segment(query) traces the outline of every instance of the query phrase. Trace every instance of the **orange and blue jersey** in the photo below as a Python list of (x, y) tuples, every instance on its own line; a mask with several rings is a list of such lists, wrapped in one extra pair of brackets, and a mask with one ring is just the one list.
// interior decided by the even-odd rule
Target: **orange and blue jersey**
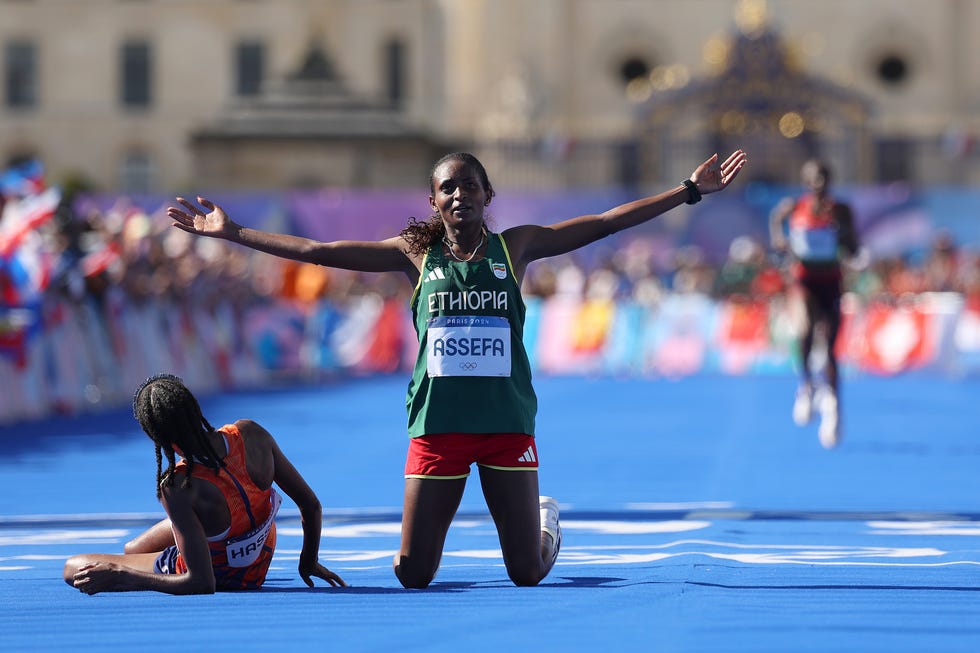
[(840, 276), (839, 245), (840, 247), (839, 228), (834, 212), (834, 202), (830, 199), (821, 203), (819, 198), (812, 194), (806, 194), (797, 201), (789, 217), (788, 236), (789, 247), (796, 260), (792, 270), (795, 278), (799, 280), (816, 277), (832, 279)]
[[(197, 465), (193, 469), (191, 476), (211, 483), (218, 487), (224, 496), (231, 515), (231, 524), (225, 533), (207, 538), (217, 589), (258, 589), (264, 581), (274, 553), (276, 537), (274, 518), (279, 502), (279, 496), (272, 487), (264, 490), (257, 487), (248, 474), (245, 456), (245, 446), (238, 428), (234, 425), (226, 425), (217, 430), (225, 437), (228, 453), (224, 459), (225, 466), (216, 474), (213, 469)], [(185, 573), (188, 569), (179, 553), (174, 564), (174, 573)], [(177, 464), (176, 470), (186, 473), (186, 463), (182, 461)]]

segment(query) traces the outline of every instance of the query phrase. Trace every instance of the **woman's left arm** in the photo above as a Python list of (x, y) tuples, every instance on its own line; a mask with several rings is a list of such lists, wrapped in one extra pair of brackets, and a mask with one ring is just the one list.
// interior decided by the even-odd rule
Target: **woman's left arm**
[(548, 226), (523, 225), (505, 231), (505, 238), (516, 264), (522, 268), (531, 261), (563, 254), (575, 250), (614, 233), (642, 224), (688, 201), (698, 201), (701, 195), (705, 195), (723, 190), (733, 181), (748, 160), (744, 151), (736, 150), (721, 164), (717, 153), (698, 166), (689, 179), (694, 189), (683, 183), (672, 189), (659, 194), (617, 206), (598, 215), (584, 215)]

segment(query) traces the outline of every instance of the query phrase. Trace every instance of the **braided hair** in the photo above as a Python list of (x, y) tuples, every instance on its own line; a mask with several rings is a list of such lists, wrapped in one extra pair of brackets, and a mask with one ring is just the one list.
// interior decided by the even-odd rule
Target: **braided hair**
[[(444, 224), (439, 214), (432, 214), (426, 220), (421, 220), (411, 217), (407, 225), (399, 234), (408, 244), (410, 252), (417, 255), (423, 254), (433, 245), (438, 244), (446, 234)], [(484, 166), (474, 155), (466, 152), (453, 152), (442, 157), (433, 166), (429, 177), (430, 192), (435, 195), (435, 172), (444, 163), (448, 161), (459, 161), (474, 168), (487, 195), (488, 199), (493, 197), (495, 193)]]
[[(202, 414), (198, 401), (179, 377), (169, 374), (158, 374), (149, 378), (140, 385), (133, 396), (133, 413), (143, 430), (154, 441), (157, 466), (157, 499), (162, 498), (162, 487), (173, 485), (173, 475), (175, 471), (177, 449), (187, 464), (187, 473), (181, 487), (188, 487), (195, 464), (200, 463), (218, 472), (225, 464), (206, 437), (215, 430)], [(167, 469), (163, 469), (164, 455), (168, 463)]]

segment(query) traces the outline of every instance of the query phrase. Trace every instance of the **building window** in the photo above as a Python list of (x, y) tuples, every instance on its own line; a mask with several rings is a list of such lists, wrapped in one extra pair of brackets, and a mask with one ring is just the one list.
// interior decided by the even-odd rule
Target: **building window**
[(127, 107), (148, 107), (151, 102), (152, 65), (150, 45), (144, 41), (130, 41), (123, 44), (121, 54), (121, 100), (123, 105)]
[(13, 108), (28, 108), (35, 107), (38, 102), (37, 49), (33, 43), (21, 41), (15, 41), (7, 44), (5, 51), (5, 96), (6, 106)]
[(239, 96), (254, 96), (259, 94), (264, 73), (264, 49), (261, 43), (254, 41), (243, 41), (237, 45), (235, 58), (236, 64), (236, 91)]
[(899, 54), (895, 53), (890, 53), (881, 57), (877, 62), (875, 71), (878, 78), (882, 83), (891, 86), (898, 86), (907, 81), (910, 71), (910, 67), (906, 58)]
[(651, 78), (651, 66), (647, 59), (639, 56), (631, 56), (621, 61), (618, 68), (619, 79), (623, 83), (626, 97), (630, 102), (641, 103), (647, 100), (653, 93), (653, 84)]
[(400, 39), (392, 39), (385, 45), (385, 71), (384, 71), (388, 101), (392, 107), (401, 107), (405, 99), (406, 53), (406, 47)]
[(635, 56), (627, 58), (620, 63), (619, 70), (619, 75), (621, 80), (624, 85), (628, 85), (638, 79), (646, 79), (649, 75), (651, 68), (649, 64), (644, 58)]
[(133, 151), (126, 154), (121, 163), (119, 181), (119, 191), (126, 194), (145, 194), (153, 191), (154, 165), (149, 155), (142, 151)]

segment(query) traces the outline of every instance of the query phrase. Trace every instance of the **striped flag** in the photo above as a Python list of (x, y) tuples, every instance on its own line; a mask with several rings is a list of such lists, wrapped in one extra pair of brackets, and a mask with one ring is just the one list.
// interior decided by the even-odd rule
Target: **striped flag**
[(38, 194), (44, 190), (45, 184), (43, 163), (36, 159), (31, 159), (10, 167), (0, 173), (0, 196), (7, 198), (27, 197)]
[(3, 208), (2, 217), (0, 217), (0, 256), (8, 258), (19, 248), (26, 235), (44, 224), (54, 216), (61, 199), (61, 191), (57, 188), (53, 187), (45, 190), (41, 193), (7, 201)]

